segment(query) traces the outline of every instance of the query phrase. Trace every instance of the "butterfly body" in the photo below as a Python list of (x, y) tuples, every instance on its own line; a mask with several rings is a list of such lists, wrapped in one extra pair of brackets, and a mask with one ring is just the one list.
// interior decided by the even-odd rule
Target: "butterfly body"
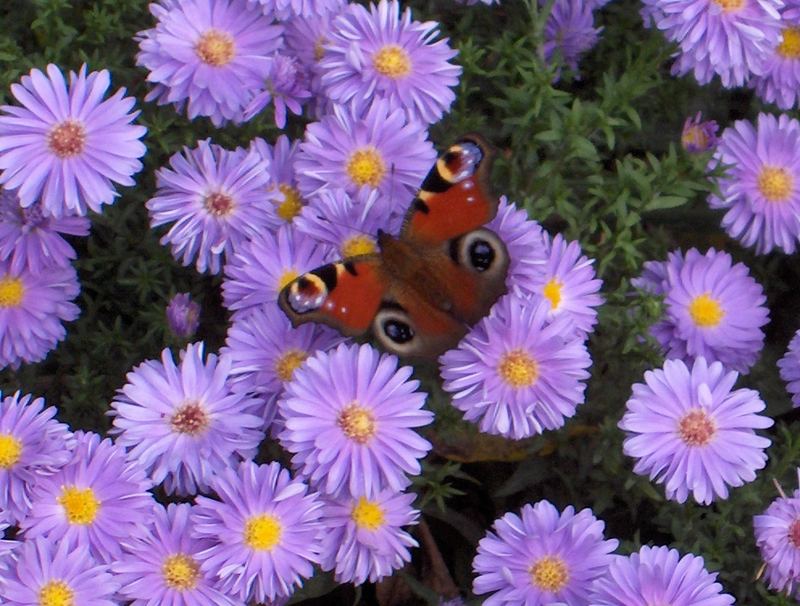
[(478, 136), (467, 136), (446, 151), (430, 171), (410, 207), (400, 234), (395, 236), (382, 232), (378, 234), (379, 253), (360, 256), (323, 266), (299, 277), (280, 291), (279, 304), (295, 326), (310, 321), (326, 323), (353, 337), (371, 331), (383, 347), (403, 357), (433, 358), (456, 344), (473, 324), (486, 314), (493, 303), (504, 291), (509, 259), (504, 245), (497, 235), (481, 226), (491, 220), (496, 212), (497, 202), (488, 192), (486, 183), (490, 160), (489, 146)]

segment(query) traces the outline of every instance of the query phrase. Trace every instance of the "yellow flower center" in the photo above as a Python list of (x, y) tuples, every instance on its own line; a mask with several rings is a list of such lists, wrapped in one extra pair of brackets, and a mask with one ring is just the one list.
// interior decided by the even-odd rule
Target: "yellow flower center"
[(278, 281), (278, 291), (282, 290), (286, 286), (293, 281), (299, 276), (298, 272), (293, 269), (286, 269), (281, 275)]
[(539, 374), (538, 364), (526, 351), (520, 350), (513, 350), (503, 355), (499, 363), (497, 369), (500, 377), (509, 385), (514, 388), (530, 387), (537, 381)]
[(325, 50), (324, 45), (327, 41), (324, 36), (319, 36), (315, 42), (314, 47), (314, 51), (313, 55), (316, 62), (319, 62), (323, 58)]
[(370, 501), (363, 497), (361, 497), (353, 508), (351, 516), (357, 527), (373, 531), (377, 530), (383, 526), (385, 522), (385, 516), (384, 511), (377, 502)]
[(214, 29), (210, 29), (202, 34), (195, 46), (195, 52), (201, 61), (213, 67), (221, 67), (226, 65), (235, 57), (235, 46), (233, 38), (229, 33)]
[(342, 430), (345, 436), (359, 444), (365, 444), (373, 437), (376, 432), (376, 425), (374, 417), (371, 411), (354, 402), (343, 409), (338, 416), (337, 423)]
[(705, 130), (699, 125), (694, 125), (689, 127), (682, 133), (681, 142), (684, 149), (690, 149), (706, 150), (709, 146), (709, 138)]
[(69, 524), (86, 525), (93, 523), (96, 518), (101, 505), (91, 488), (81, 489), (74, 486), (64, 486), (58, 500), (59, 504), (63, 507)]
[(393, 44), (389, 44), (384, 46), (373, 55), (373, 65), (377, 72), (384, 76), (395, 79), (402, 78), (408, 75), (411, 70), (411, 61), (408, 53), (402, 47)]
[(0, 434), (0, 468), (5, 469), (9, 469), (15, 465), (20, 459), (22, 451), (22, 442), (13, 435), (9, 433)]
[(279, 189), (285, 198), (277, 206), (277, 213), (279, 217), (288, 223), (292, 221), (300, 212), (303, 206), (303, 200), (299, 191), (295, 188), (288, 184), (280, 184)]
[(226, 217), (231, 214), (235, 206), (234, 199), (230, 196), (221, 192), (213, 192), (205, 197), (204, 204), (207, 211), (212, 215), (216, 217)]
[(210, 420), (207, 414), (199, 402), (195, 401), (189, 401), (178, 408), (172, 416), (170, 420), (171, 429), (175, 432), (195, 436), (204, 433), (209, 426)]
[(781, 42), (777, 48), (777, 53), (782, 57), (789, 59), (796, 59), (800, 58), (800, 27), (788, 27), (783, 30)]
[(557, 309), (561, 301), (563, 284), (557, 278), (553, 278), (545, 284), (542, 294), (547, 299), (548, 299), (553, 310)]
[(380, 185), (386, 172), (386, 167), (383, 159), (379, 151), (374, 146), (368, 146), (354, 151), (350, 156), (347, 162), (346, 171), (351, 180), (360, 187), (366, 185), (375, 188)]
[(244, 533), (244, 541), (247, 546), (254, 550), (261, 551), (270, 551), (278, 545), (282, 534), (282, 526), (278, 519), (274, 516), (267, 514), (260, 514), (249, 518), (246, 523)]
[(770, 202), (785, 202), (792, 192), (793, 188), (793, 178), (784, 168), (767, 166), (763, 166), (757, 178), (757, 186), (762, 195)]
[(8, 275), (0, 279), (0, 308), (18, 307), (21, 304), (24, 296), (25, 288), (21, 279), (12, 277)]
[(67, 583), (61, 580), (52, 580), (42, 586), (39, 592), (39, 606), (74, 606), (73, 591)]
[(377, 252), (375, 241), (370, 237), (363, 235), (355, 235), (345, 240), (341, 247), (342, 256), (345, 258), (349, 258), (361, 255), (370, 254)]
[(275, 363), (275, 372), (282, 382), (288, 382), (292, 378), (294, 371), (308, 358), (309, 353), (305, 351), (297, 349), (290, 349), (282, 354)]
[(678, 432), (683, 442), (689, 446), (703, 446), (709, 443), (716, 433), (716, 428), (713, 420), (701, 409), (693, 409), (681, 418), (678, 424)]
[(196, 587), (200, 576), (200, 568), (196, 561), (190, 556), (183, 554), (174, 554), (166, 558), (162, 566), (162, 576), (167, 587), (181, 591), (193, 589)]
[(73, 157), (83, 152), (85, 146), (86, 136), (86, 132), (84, 126), (79, 122), (74, 120), (68, 119), (54, 126), (49, 132), (47, 136), (47, 144), (50, 151), (58, 157), (63, 159)]
[(733, 12), (737, 11), (742, 8), (745, 4), (745, 0), (714, 0), (714, 2), (720, 6), (725, 12)]
[(706, 293), (694, 298), (690, 303), (688, 307), (689, 315), (698, 327), (704, 328), (715, 327), (720, 323), (725, 314), (719, 302)]
[(560, 591), (566, 586), (569, 580), (569, 571), (567, 566), (563, 559), (557, 556), (545, 556), (536, 561), (530, 568), (530, 576), (534, 585), (541, 590), (553, 593)]

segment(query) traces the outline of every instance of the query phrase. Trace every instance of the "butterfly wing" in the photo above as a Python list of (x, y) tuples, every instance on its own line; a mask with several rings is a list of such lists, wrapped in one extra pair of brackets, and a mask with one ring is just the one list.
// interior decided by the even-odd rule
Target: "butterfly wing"
[(407, 213), (401, 233), (401, 238), (420, 246), (436, 246), (476, 229), (490, 221), (496, 214), (498, 202), (488, 188), (488, 178), (493, 152), (488, 143), (478, 135), (466, 135), (439, 157), (424, 180)]

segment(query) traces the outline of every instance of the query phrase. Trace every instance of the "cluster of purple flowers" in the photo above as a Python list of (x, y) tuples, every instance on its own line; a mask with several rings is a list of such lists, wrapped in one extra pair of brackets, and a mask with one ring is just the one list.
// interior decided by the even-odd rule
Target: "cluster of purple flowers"
[(76, 319), (80, 310), (73, 302), (79, 291), (77, 275), (71, 264), (77, 255), (64, 236), (86, 236), (89, 230), (88, 210), (99, 212), (103, 204), (111, 204), (117, 195), (114, 184), (133, 185), (132, 175), (142, 168), (139, 158), (146, 152), (140, 140), (147, 129), (132, 123), (139, 113), (131, 110), (135, 101), (120, 88), (111, 98), (103, 99), (111, 81), (107, 70), (88, 73), (85, 65), (78, 73), (70, 72), (68, 83), (59, 67), (50, 64), (44, 72), (35, 68), (10, 89), (18, 104), (0, 106), (0, 368), (42, 360), (66, 335), (63, 323)]

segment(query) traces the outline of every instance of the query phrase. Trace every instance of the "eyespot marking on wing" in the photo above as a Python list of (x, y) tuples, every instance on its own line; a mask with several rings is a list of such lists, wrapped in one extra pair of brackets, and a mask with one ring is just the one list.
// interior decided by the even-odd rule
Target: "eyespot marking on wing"
[(298, 314), (305, 314), (320, 309), (324, 303), (329, 291), (324, 279), (312, 272), (309, 272), (297, 278), (294, 282), (289, 285), (286, 300), (291, 310)]

